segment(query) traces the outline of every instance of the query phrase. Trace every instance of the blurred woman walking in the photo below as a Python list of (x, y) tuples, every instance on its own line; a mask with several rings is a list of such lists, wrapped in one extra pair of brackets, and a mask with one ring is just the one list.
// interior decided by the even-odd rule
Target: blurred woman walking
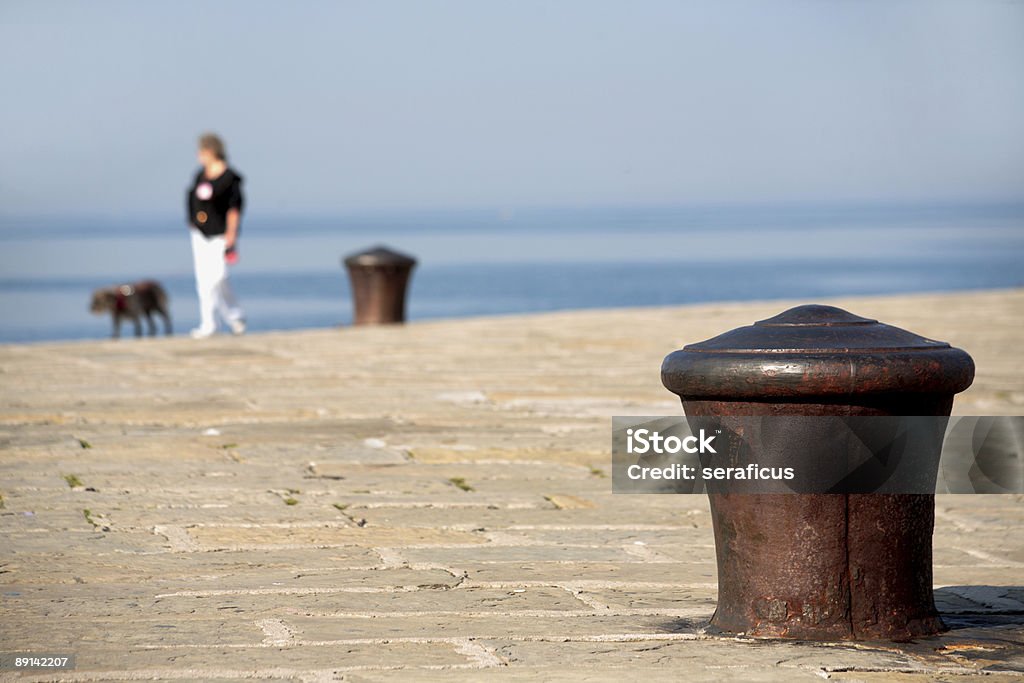
[(197, 173), (188, 195), (187, 203), (197, 291), (200, 310), (200, 326), (190, 332), (193, 338), (206, 338), (217, 332), (217, 314), (226, 323), (233, 334), (244, 334), (246, 327), (244, 315), (233, 294), (228, 279), (227, 262), (234, 262), (243, 205), (242, 177), (228, 166), (224, 142), (216, 135), (208, 133), (199, 137), (197, 157), (202, 167)]

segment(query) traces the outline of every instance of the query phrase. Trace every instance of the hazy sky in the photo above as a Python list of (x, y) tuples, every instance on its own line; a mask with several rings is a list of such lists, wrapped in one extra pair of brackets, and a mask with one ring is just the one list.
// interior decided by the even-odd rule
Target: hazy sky
[(830, 1), (514, 0), (318, 2), (4, 2), (0, 8), (0, 214), (182, 212), (184, 190), (194, 166), (193, 138), (206, 128), (221, 132), (248, 186), (251, 211), (317, 214), (384, 207), (492, 207), (502, 209), (528, 205), (856, 200), (1024, 200), (1024, 3), (1004, 0)]

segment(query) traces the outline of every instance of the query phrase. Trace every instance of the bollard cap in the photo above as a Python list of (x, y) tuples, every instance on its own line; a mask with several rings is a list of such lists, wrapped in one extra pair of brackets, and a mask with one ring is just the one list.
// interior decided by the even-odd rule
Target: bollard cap
[(414, 267), (417, 262), (415, 258), (380, 245), (369, 249), (351, 254), (343, 259), (344, 266), (353, 267), (394, 266)]
[(804, 305), (671, 353), (664, 360), (661, 373), (664, 386), (685, 399), (723, 399), (730, 400), (916, 393), (951, 395), (967, 389), (974, 377), (974, 363), (967, 353), (944, 342), (927, 339), (906, 330), (864, 318), (830, 305)]

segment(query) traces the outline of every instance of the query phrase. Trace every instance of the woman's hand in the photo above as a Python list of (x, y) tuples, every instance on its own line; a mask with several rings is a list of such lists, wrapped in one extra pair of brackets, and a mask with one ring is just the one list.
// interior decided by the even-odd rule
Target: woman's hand
[(229, 250), (236, 246), (237, 237), (240, 220), (240, 213), (238, 209), (229, 209), (226, 216), (225, 248)]

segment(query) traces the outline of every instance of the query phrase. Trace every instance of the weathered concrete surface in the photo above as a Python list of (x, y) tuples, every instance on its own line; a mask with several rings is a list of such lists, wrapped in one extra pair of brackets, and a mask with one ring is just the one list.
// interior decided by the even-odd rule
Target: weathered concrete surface
[[(935, 571), (940, 608), (955, 630), (940, 638), (898, 646), (772, 642), (708, 637), (701, 630), (714, 608), (716, 575), (707, 503), (702, 497), (610, 495), (607, 417), (616, 414), (676, 414), (679, 404), (659, 384), (660, 359), (681, 345), (778, 312), (790, 303), (776, 303), (586, 312), (212, 339), (200, 342), (184, 339), (0, 347), (0, 530), (0, 651), (75, 652), (79, 664), (73, 672), (27, 675), (28, 680), (492, 680), (580, 681), (617, 679), (782, 681), (831, 679), (845, 681), (1024, 680), (1024, 502), (1020, 497), (950, 496), (938, 500)], [(979, 364), (977, 382), (955, 405), (960, 414), (1021, 414), (1024, 410), (1023, 291), (836, 301), (839, 306), (963, 346)]]

